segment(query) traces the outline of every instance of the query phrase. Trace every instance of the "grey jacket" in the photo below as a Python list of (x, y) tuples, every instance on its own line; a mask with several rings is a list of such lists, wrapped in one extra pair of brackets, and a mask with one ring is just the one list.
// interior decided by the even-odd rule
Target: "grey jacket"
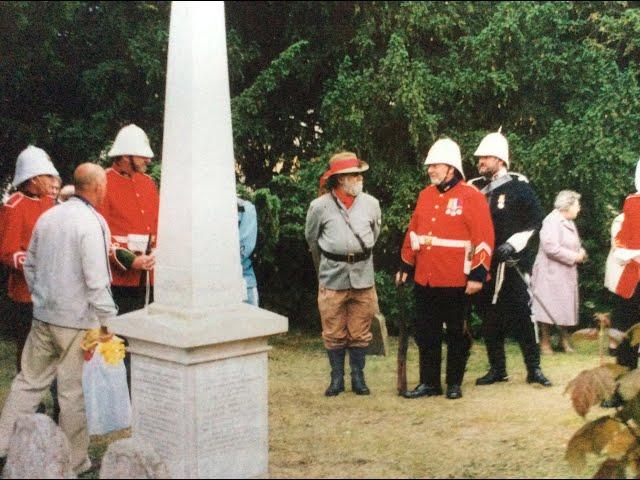
[[(327, 193), (312, 202), (307, 213), (305, 234), (318, 274), (319, 283), (332, 290), (358, 289), (372, 287), (375, 283), (374, 276), (373, 255), (361, 262), (350, 263), (331, 260), (320, 254), (320, 250), (339, 255), (363, 252), (359, 242), (346, 223), (331, 194)], [(355, 199), (350, 209), (346, 209), (342, 203), (338, 200), (340, 206), (347, 214), (354, 230), (359, 234), (367, 249), (372, 249), (378, 239), (381, 223), (381, 212), (378, 200), (365, 193), (361, 193)]]
[(118, 313), (110, 292), (111, 279), (108, 257), (110, 233), (104, 218), (88, 204), (74, 196), (66, 202), (50, 209), (38, 219), (33, 232), (24, 266), (25, 277), (32, 296), (34, 317), (43, 322), (62, 327), (80, 329), (96, 328)]

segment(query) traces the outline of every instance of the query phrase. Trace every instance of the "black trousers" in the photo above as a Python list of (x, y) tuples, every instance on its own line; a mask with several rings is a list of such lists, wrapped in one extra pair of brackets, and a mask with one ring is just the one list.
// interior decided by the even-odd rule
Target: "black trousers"
[(539, 347), (536, 341), (534, 325), (531, 319), (530, 297), (525, 283), (514, 268), (506, 267), (505, 276), (496, 304), (492, 304), (495, 288), (496, 273), (492, 272), (492, 281), (487, 284), (480, 293), (471, 297), (476, 312), (482, 321), (482, 327), (490, 366), (499, 371), (506, 371), (505, 349), (504, 344), (506, 336), (511, 333), (519, 343), (528, 371), (540, 367), (540, 354)]
[[(616, 295), (613, 313), (613, 327), (624, 332), (640, 321), (640, 284), (638, 284), (631, 299), (625, 299)], [(627, 338), (617, 347), (616, 354), (618, 364), (634, 369), (638, 367), (638, 347), (632, 347)]]
[(11, 331), (16, 345), (16, 368), (17, 372), (21, 372), (21, 362), (22, 352), (28, 335), (30, 331), (33, 317), (33, 303), (11, 302), (9, 307)]
[(441, 386), (441, 372), (443, 329), (443, 324), (446, 324), (447, 357), (446, 376), (447, 385), (461, 384), (464, 375), (468, 346), (468, 341), (464, 333), (465, 320), (469, 312), (469, 298), (465, 293), (465, 288), (445, 288), (425, 287), (415, 284), (414, 291), (416, 303), (415, 340), (420, 352), (420, 382), (432, 386)]
[[(122, 287), (112, 286), (112, 292), (113, 298), (118, 308), (118, 314), (120, 315), (132, 312), (133, 311), (143, 309), (145, 305), (145, 298), (146, 290), (145, 286), (133, 287)], [(130, 353), (126, 352), (124, 361), (127, 377), (127, 381), (130, 391), (131, 385), (131, 366)], [(150, 289), (150, 303), (153, 302), (153, 286)], [(126, 337), (125, 340), (125, 345), (128, 345)]]
[[(145, 305), (145, 294), (146, 290), (144, 286), (132, 287), (122, 287), (112, 286), (112, 293), (114, 301), (118, 307), (118, 313), (119, 315), (132, 312), (133, 311), (143, 309)], [(153, 302), (153, 287), (150, 288), (150, 303)]]

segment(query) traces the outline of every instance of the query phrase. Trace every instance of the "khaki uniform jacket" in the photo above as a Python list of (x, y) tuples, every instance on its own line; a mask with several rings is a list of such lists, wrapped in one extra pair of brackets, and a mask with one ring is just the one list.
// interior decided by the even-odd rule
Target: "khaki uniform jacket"
[[(352, 253), (361, 253), (362, 249), (357, 239), (347, 224), (331, 193), (326, 193), (312, 202), (307, 213), (305, 235), (316, 266), (320, 285), (333, 290), (343, 290), (351, 288), (359, 289), (372, 287), (375, 283), (373, 261), (373, 255), (360, 262), (350, 263), (331, 260), (320, 254), (323, 251), (338, 255), (346, 255)], [(353, 228), (359, 235), (368, 250), (373, 248), (380, 234), (381, 212), (378, 200), (365, 193), (360, 193), (355, 199), (350, 209), (346, 209), (344, 205), (338, 200), (341, 209), (346, 212)]]

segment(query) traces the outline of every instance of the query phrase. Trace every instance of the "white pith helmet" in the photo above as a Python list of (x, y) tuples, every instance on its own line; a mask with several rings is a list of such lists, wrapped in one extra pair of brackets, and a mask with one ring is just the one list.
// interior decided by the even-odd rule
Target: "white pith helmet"
[(150, 143), (146, 134), (141, 128), (134, 124), (130, 124), (120, 129), (111, 148), (108, 153), (108, 157), (117, 157), (127, 155), (144, 157), (153, 159), (154, 155), (150, 147)]
[(21, 152), (17, 158), (14, 178), (12, 182), (13, 187), (17, 187), (25, 181), (40, 175), (45, 175), (60, 176), (49, 156), (44, 150), (29, 144), (29, 146)]
[(445, 164), (453, 167), (461, 174), (463, 179), (465, 178), (464, 172), (462, 166), (461, 152), (457, 143), (447, 137), (436, 141), (430, 149), (425, 160), (424, 165), (439, 164)]
[(501, 132), (501, 126), (498, 131), (488, 134), (483, 138), (474, 154), (474, 155), (479, 157), (490, 156), (496, 157), (504, 161), (508, 170), (510, 165), (508, 141), (505, 136)]

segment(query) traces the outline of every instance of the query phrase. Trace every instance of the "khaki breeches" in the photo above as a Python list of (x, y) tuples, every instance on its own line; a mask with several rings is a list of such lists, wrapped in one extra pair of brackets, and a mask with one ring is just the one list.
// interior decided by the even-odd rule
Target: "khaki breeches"
[(332, 290), (321, 285), (318, 294), (318, 304), (322, 326), (322, 338), (327, 349), (337, 349), (351, 347), (367, 347), (372, 339), (370, 329), (373, 317), (378, 311), (378, 300), (375, 287), (360, 289)]

